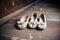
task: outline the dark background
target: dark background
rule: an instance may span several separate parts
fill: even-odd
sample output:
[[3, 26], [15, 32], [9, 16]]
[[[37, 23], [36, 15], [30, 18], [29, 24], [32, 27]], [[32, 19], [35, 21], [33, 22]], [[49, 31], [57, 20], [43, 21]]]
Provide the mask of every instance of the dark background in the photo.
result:
[[[19, 9], [32, 3], [36, 1], [36, 0], [0, 0], [0, 18], [2, 18], [7, 15]], [[54, 5], [52, 6], [50, 7], [54, 7], [60, 9], [60, 1], [58, 0], [39, 0], [40, 3], [44, 3]], [[14, 1], [15, 4], [16, 5], [12, 6], [12, 2]]]

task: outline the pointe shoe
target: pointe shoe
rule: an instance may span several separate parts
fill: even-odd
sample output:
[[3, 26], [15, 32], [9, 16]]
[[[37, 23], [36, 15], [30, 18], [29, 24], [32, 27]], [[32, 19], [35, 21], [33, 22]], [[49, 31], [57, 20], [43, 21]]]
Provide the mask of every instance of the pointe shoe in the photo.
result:
[[41, 29], [45, 29], [47, 26], [46, 20], [46, 16], [43, 14], [42, 13], [39, 17], [38, 28]]
[[29, 17], [26, 15], [22, 17], [20, 21], [17, 21], [18, 25], [19, 28], [22, 29], [26, 28], [28, 23]]
[[30, 21], [29, 22], [29, 27], [33, 29], [34, 28], [36, 28], [37, 24], [37, 14], [35, 12], [32, 16]]

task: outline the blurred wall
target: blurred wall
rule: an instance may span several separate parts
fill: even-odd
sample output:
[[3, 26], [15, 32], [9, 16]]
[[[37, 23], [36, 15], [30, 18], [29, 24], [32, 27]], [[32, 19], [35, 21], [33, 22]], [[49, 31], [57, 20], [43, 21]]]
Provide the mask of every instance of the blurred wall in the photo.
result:
[[0, 0], [0, 18], [1, 18], [15, 11], [19, 9], [32, 3], [37, 0]]

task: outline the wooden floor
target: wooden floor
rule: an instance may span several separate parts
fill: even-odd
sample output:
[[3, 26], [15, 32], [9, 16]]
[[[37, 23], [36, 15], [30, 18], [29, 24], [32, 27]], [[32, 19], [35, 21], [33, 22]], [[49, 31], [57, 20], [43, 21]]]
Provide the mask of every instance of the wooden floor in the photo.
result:
[[[59, 26], [60, 25], [59, 22], [53, 22], [53, 21], [51, 22], [51, 21], [49, 21], [47, 22], [47, 28], [45, 30], [29, 29], [27, 28], [23, 30], [20, 30], [16, 28], [15, 23], [17, 23], [15, 22], [14, 24], [14, 21], [11, 22], [11, 23], [8, 23], [4, 25], [3, 27], [0, 28], [0, 34], [1, 35], [0, 38], [1, 38], [1, 40], [11, 40], [11, 39], [14, 39], [15, 40], [17, 37], [19, 40], [26, 39], [26, 40], [29, 40], [30, 39], [30, 36], [33, 37], [32, 39], [34, 40], [60, 40], [60, 38], [59, 38], [60, 34], [59, 33], [60, 32], [60, 27]], [[14, 39], [15, 38], [15, 39]]]

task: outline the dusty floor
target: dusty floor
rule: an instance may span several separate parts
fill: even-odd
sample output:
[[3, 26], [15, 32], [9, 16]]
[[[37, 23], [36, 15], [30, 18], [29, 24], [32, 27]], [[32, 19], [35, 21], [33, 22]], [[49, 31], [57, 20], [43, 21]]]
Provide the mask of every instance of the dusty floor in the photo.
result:
[[[29, 9], [23, 12], [23, 13], [16, 17], [12, 19], [3, 25], [2, 26], [0, 29], [0, 39], [3, 40], [17, 40], [15, 39], [20, 40], [60, 40], [59, 36], [60, 38], [60, 36], [59, 32], [60, 34], [60, 19], [59, 21], [60, 16], [59, 18], [60, 13], [58, 12], [56, 12], [58, 11], [54, 9], [56, 8], [51, 8], [43, 6], [39, 3], [40, 4], [37, 4], [33, 6]], [[27, 28], [23, 30], [20, 30], [16, 28], [16, 21], [18, 21], [22, 16], [26, 14], [30, 16], [31, 16], [32, 13], [36, 13], [35, 12], [39, 15], [41, 13], [45, 13], [46, 11], [47, 23], [47, 28], [44, 30], [30, 29]], [[42, 11], [38, 10], [41, 8], [45, 9]]]

